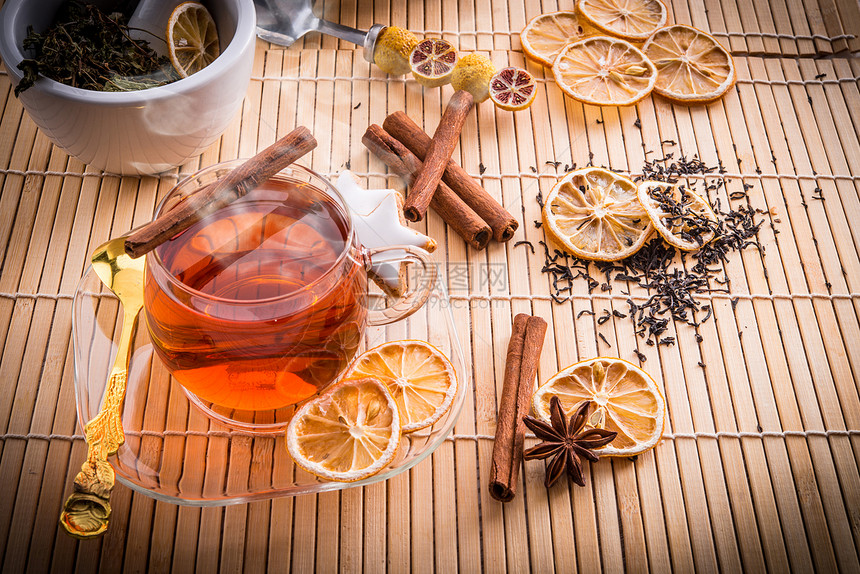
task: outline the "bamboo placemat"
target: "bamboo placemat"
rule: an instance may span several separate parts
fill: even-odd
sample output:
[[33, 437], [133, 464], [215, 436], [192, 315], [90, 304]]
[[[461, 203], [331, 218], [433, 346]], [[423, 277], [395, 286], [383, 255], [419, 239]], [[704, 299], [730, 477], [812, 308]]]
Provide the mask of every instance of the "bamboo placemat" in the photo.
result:
[[[99, 541], [79, 543], [58, 530], [56, 518], [86, 451], [74, 410], [71, 298], [94, 246], [149, 219], [159, 198], [183, 175], [221, 160], [251, 155], [301, 122], [321, 141], [307, 164], [324, 175], [349, 167], [369, 186], [404, 186], [359, 144], [366, 126], [403, 109], [429, 132], [435, 128], [451, 89], [423, 91], [413, 80], [386, 79], [346, 43], [312, 36], [290, 50], [258, 42], [254, 74], [242, 111], [218, 143], [183, 167], [158, 177], [122, 178], [91, 170], [53, 146], [23, 112], [4, 75], [0, 76], [0, 428], [0, 561], [3, 571], [222, 570], [466, 571], [725, 570], [859, 571], [860, 511], [860, 255], [860, 60], [853, 58], [860, 21], [853, 0], [673, 2], [671, 18], [722, 34], [736, 56], [739, 85], [717, 104], [687, 108], [649, 97], [632, 108], [594, 108], [566, 99], [538, 67], [524, 61], [515, 33], [532, 15], [557, 9], [556, 3], [351, 2], [323, 6], [328, 17], [366, 28], [375, 21], [441, 33], [463, 50], [485, 50], [497, 64], [526, 65], [541, 78], [539, 96], [529, 111], [513, 115], [483, 104], [468, 119], [455, 158], [521, 221], [513, 241], [478, 252], [470, 249], [432, 213], [418, 228], [437, 239], [473, 386], [453, 435], [428, 460], [389, 481], [355, 489], [220, 508], [177, 507], [116, 487], [110, 531]], [[710, 296], [714, 319], [700, 326], [701, 343], [688, 325], [669, 323], [673, 346], [647, 347], [627, 319], [595, 320], [605, 309], [627, 313], [626, 295], [575, 284], [571, 301], [554, 304], [542, 254], [515, 242], [544, 240], [536, 194], [547, 193], [559, 176], [550, 162], [605, 165], [628, 172], [640, 171], [648, 153], [693, 156], [726, 166], [725, 185], [710, 199], [758, 210], [766, 222], [758, 235], [763, 248], [736, 252], [725, 265], [731, 293]], [[543, 463], [525, 464], [515, 501], [503, 506], [488, 497], [487, 484], [497, 405], [513, 315], [521, 311], [541, 315], [550, 322], [538, 378], [540, 382], [577, 360], [605, 354], [640, 362], [665, 390], [670, 418], [662, 444], [635, 460], [603, 460], [586, 468], [586, 487], [543, 487]], [[797, 57], [843, 52], [838, 58]]]
[[[749, 0], [687, 0], [666, 3], [670, 6], [670, 21], [691, 25], [711, 33], [727, 44], [734, 54], [800, 56], [838, 53], [847, 50], [853, 52], [860, 50], [860, 8], [854, 0], [768, 0], [764, 2]], [[519, 32], [530, 19], [541, 13], [573, 8], [574, 0], [538, 1], [497, 0], [485, 3], [458, 2], [441, 0], [391, 2], [390, 6], [376, 3], [369, 9], [370, 3], [341, 2], [329, 0], [317, 3], [329, 19], [366, 29], [374, 22], [408, 24], [411, 29], [445, 37], [463, 49], [494, 50], [519, 49]], [[350, 48], [349, 44], [330, 38], [304, 40], [303, 46], [310, 49], [330, 47]]]

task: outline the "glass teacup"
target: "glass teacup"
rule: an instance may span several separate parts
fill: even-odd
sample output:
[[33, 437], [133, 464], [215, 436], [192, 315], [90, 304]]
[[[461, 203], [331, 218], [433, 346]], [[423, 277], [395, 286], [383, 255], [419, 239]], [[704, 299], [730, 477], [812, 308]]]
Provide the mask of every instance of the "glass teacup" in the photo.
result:
[[[367, 326], [389, 323], [408, 316], [425, 302], [435, 281], [435, 267], [426, 250], [398, 245], [371, 250], [361, 247], [344, 200], [330, 183], [310, 170], [295, 165], [281, 171], [267, 183], [182, 232], [147, 255], [144, 284], [144, 315], [154, 350], [192, 401], [213, 417], [233, 426], [254, 428], [285, 425], [287, 415], [278, 412], [313, 395], [332, 383], [355, 356]], [[388, 308], [368, 309], [368, 273], [373, 255], [389, 261], [411, 261], [420, 271], [414, 284]], [[236, 160], [207, 168], [178, 184], [158, 207], [158, 216], [242, 163]]]

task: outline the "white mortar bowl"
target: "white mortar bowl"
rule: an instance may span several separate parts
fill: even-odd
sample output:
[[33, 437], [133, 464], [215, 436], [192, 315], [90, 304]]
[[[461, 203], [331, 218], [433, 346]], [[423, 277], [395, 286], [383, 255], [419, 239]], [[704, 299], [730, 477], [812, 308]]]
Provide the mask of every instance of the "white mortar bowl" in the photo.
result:
[[[97, 169], [120, 174], [154, 174], [170, 169], [197, 155], [216, 140], [227, 127], [241, 106], [250, 79], [256, 40], [256, 18], [253, 0], [202, 0], [216, 21], [221, 47], [220, 56], [204, 69], [186, 78], [163, 86], [132, 92], [100, 92], [71, 87], [43, 77], [19, 96], [22, 105], [45, 135], [69, 154]], [[6, 0], [0, 14], [0, 55], [14, 87], [24, 75], [16, 66], [25, 56], [22, 46], [29, 24], [37, 31], [44, 31], [51, 23], [62, 0]]]

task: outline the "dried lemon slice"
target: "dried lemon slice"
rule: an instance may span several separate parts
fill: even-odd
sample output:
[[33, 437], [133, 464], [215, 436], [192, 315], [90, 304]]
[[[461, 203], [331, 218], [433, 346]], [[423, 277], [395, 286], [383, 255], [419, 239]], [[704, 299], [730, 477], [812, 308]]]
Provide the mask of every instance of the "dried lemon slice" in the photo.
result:
[[533, 76], [525, 70], [515, 67], [506, 67], [496, 73], [491, 79], [489, 85], [490, 97], [497, 107], [506, 111], [518, 111], [528, 108], [536, 98], [537, 92], [537, 85]]
[[520, 33], [520, 37], [524, 52], [528, 57], [550, 68], [555, 58], [565, 45], [582, 39], [597, 32], [574, 12], [570, 11], [562, 11], [538, 15], [532, 19]]
[[206, 8], [198, 2], [184, 2], [174, 9], [168, 21], [166, 38], [171, 63], [183, 79], [201, 70], [217, 58], [220, 53], [219, 40], [215, 22]]
[[655, 447], [663, 434], [666, 415], [666, 407], [664, 398], [653, 378], [640, 368], [622, 359], [611, 357], [599, 357], [579, 362], [559, 372], [537, 390], [533, 397], [533, 410], [540, 419], [550, 422], [550, 399], [557, 395], [566, 416], [571, 416], [583, 401], [592, 401], [596, 409], [590, 413], [587, 424], [592, 427], [614, 431], [619, 434], [610, 444], [595, 451], [602, 456], [634, 456]]
[[638, 185], [638, 197], [655, 228], [667, 243], [683, 250], [696, 250], [713, 239], [718, 222], [717, 217], [709, 203], [703, 198], [681, 185], [654, 181], [645, 181]]
[[614, 36], [633, 41], [644, 41], [658, 29], [665, 25], [667, 18], [667, 7], [659, 0], [577, 0], [576, 8], [586, 21], [597, 28]]
[[395, 26], [388, 26], [381, 31], [378, 37], [374, 48], [373, 61], [382, 71], [390, 75], [400, 76], [411, 71], [409, 60], [409, 55], [418, 43], [418, 39], [411, 31]]
[[413, 76], [419, 84], [425, 87], [433, 88], [449, 83], [457, 61], [457, 52], [451, 43], [443, 39], [432, 38], [423, 40], [417, 44], [410, 54], [410, 64]]
[[653, 63], [640, 51], [629, 42], [605, 36], [593, 36], [564, 47], [557, 57], [552, 67], [555, 80], [564, 92], [573, 98], [586, 103], [598, 105], [615, 105], [620, 106], [634, 104], [650, 93], [657, 79], [657, 70]]
[[735, 84], [736, 76], [733, 60], [729, 52], [712, 36], [689, 26], [675, 25], [658, 30], [652, 35], [643, 47], [643, 52], [657, 66], [658, 76], [653, 90], [665, 97], [677, 102], [686, 103], [710, 102], [722, 96]]
[[287, 449], [297, 466], [324, 479], [351, 482], [370, 477], [383, 469], [394, 459], [401, 435], [400, 419], [396, 404], [381, 382], [371, 378], [340, 381], [320, 396], [304, 404], [291, 419], [286, 432]]
[[547, 197], [542, 212], [545, 227], [556, 240], [575, 256], [588, 260], [615, 261], [630, 256], [641, 248], [653, 230], [653, 226], [638, 198], [635, 184], [623, 176], [601, 168], [583, 168], [569, 173], [555, 185]]
[[457, 381], [453, 367], [444, 354], [428, 343], [415, 340], [405, 340], [386, 343], [372, 349], [360, 356], [344, 375], [344, 378], [371, 377], [382, 382], [393, 397], [399, 411], [402, 424], [402, 432], [408, 433], [431, 425], [441, 418], [451, 405], [457, 389]]

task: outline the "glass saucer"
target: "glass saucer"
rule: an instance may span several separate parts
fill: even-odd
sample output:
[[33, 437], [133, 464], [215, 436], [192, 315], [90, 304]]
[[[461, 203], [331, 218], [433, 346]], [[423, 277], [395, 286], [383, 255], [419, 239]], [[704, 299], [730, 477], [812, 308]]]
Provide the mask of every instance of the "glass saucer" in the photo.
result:
[[[428, 341], [449, 356], [458, 376], [458, 390], [450, 410], [432, 427], [403, 436], [397, 457], [383, 472], [354, 483], [326, 482], [294, 466], [284, 443], [283, 432], [273, 427], [260, 433], [227, 416], [219, 422], [207, 416], [172, 378], [152, 349], [142, 315], [134, 332], [126, 396], [121, 419], [127, 440], [110, 460], [120, 482], [151, 497], [173, 503], [198, 506], [216, 506], [361, 486], [388, 479], [414, 466], [432, 453], [452, 431], [471, 383], [464, 366], [463, 353], [454, 328], [450, 304], [444, 285], [438, 281], [427, 304], [409, 318], [383, 327], [368, 327], [363, 350], [390, 340], [415, 339]], [[105, 393], [108, 374], [114, 359], [123, 316], [117, 299], [89, 267], [79, 284], [74, 301], [73, 328], [77, 414], [80, 426], [97, 415]], [[266, 430], [265, 425], [284, 426], [275, 418], [283, 414], [258, 413], [252, 421], [254, 429]]]

